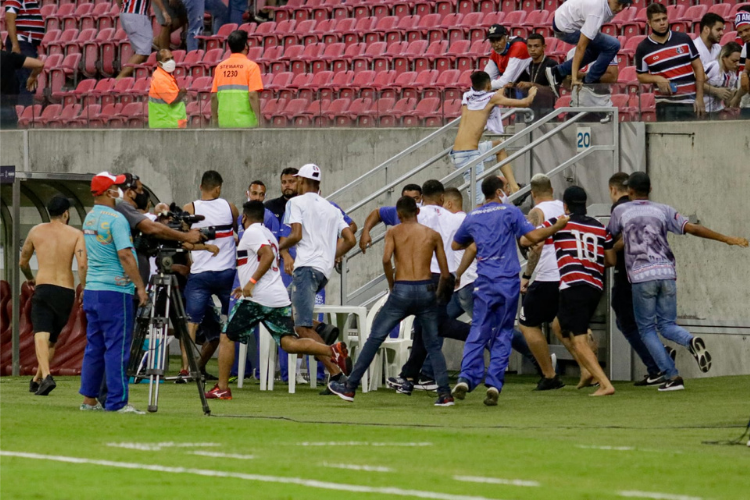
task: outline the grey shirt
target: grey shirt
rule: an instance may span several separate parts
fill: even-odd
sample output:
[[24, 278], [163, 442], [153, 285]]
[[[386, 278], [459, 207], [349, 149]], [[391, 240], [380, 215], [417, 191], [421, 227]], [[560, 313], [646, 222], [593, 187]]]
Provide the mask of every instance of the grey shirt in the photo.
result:
[[[138, 224], [149, 218], [140, 212], [131, 204], [123, 201], [116, 205], [115, 210], [124, 216], [129, 224], [134, 241], [140, 232], [137, 228]], [[143, 282], [144, 286], [148, 286], [150, 274], [150, 269], [149, 258], [144, 254], [138, 252], [136, 247], [136, 251], [139, 273]]]

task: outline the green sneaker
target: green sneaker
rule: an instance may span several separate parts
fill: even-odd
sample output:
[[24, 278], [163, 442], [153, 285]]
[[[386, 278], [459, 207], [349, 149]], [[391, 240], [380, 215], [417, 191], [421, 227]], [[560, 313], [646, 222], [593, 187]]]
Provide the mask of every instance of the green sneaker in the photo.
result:
[[228, 379], [228, 383], [233, 383], [237, 382], [238, 378], [237, 376], [232, 376]]
[[95, 405], [90, 405], [83, 403], [82, 403], [79, 408], [82, 411], [103, 411], [103, 408], [104, 409], [100, 403], [98, 403]]

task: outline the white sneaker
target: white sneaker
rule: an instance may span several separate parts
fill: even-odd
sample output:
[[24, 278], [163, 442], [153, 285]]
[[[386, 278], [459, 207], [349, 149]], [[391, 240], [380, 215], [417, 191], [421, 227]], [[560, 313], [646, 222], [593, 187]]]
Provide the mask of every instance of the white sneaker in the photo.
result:
[[116, 411], [118, 413], [130, 413], [139, 415], [143, 415], [146, 413], [143, 411], [137, 410], [136, 408], [129, 404], [128, 404]]
[[103, 409], [102, 405], [99, 402], [95, 405], [90, 405], [83, 403], [82, 403], [79, 408], [82, 411], [102, 411]]

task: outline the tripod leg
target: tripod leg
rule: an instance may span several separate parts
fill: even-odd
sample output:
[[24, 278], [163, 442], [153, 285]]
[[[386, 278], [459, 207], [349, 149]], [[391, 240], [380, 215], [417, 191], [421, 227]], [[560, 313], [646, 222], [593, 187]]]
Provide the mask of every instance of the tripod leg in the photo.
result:
[[[183, 303], [179, 294], [175, 293], [170, 310], [170, 317], [176, 333], [180, 338], [186, 353], [191, 374], [196, 383], [204, 414], [210, 416], [210, 409], [205, 396], [205, 389], [195, 356], [196, 347], [188, 332], [187, 325], [187, 319]], [[176, 288], [176, 277], [172, 276], [172, 286]]]

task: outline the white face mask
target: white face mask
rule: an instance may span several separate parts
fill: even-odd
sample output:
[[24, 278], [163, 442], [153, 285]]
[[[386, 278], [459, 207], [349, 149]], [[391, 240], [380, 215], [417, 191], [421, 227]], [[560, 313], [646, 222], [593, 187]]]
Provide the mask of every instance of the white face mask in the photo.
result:
[[161, 66], [163, 70], [169, 73], [173, 73], [175, 71], [176, 67], [176, 63], [173, 59], [162, 63], [162, 65]]

